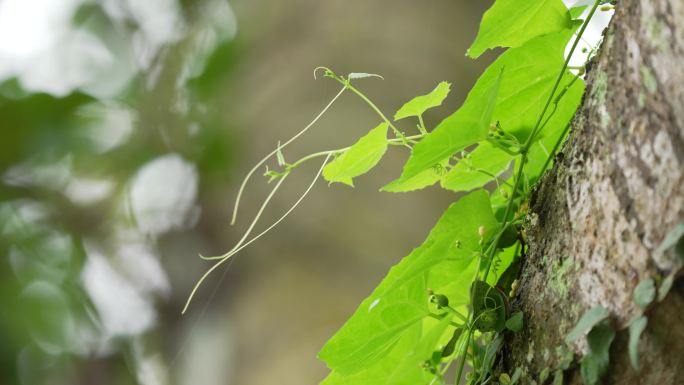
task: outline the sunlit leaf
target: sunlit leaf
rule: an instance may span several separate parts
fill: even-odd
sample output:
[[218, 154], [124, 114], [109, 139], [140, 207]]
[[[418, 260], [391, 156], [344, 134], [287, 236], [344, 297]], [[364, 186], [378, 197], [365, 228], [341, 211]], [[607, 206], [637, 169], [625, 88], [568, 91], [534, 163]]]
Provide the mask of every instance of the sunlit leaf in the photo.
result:
[[439, 83], [433, 91], [425, 95], [417, 96], [402, 106], [395, 114], [394, 119], [397, 120], [412, 116], [420, 116], [427, 110], [441, 105], [443, 101], [448, 95], [450, 91], [450, 83], [444, 81]]
[[397, 193], [398, 192], [408, 192], [418, 190], [435, 184], [443, 177], [449, 160], [444, 161], [440, 162], [434, 166], [419, 173], [413, 177], [404, 180], [402, 179], [397, 179], [389, 183], [381, 188], [380, 191]]
[[467, 191], [481, 187], [493, 180], [505, 171], [506, 171], [513, 158], [513, 156], [495, 147], [491, 143], [484, 142], [477, 147], [467, 158], [459, 161], [441, 180], [442, 187], [453, 191]]
[[[347, 376], [364, 369], [382, 359], [413, 325], [427, 315], [427, 301], [425, 272], [443, 262], [454, 263], [452, 280], [473, 262], [479, 239], [478, 230], [480, 226], [494, 230], [498, 225], [491, 211], [487, 192], [480, 190], [462, 198], [447, 209], [428, 236], [425, 242], [390, 270], [388, 274], [370, 296], [364, 300], [354, 314], [340, 330], [328, 341], [319, 354], [320, 358], [326, 362], [330, 368], [342, 375]], [[431, 280], [430, 285], [436, 284], [441, 285], [447, 281]], [[464, 282], [464, 287], [468, 286], [470, 282]]]
[[323, 171], [323, 177], [330, 182], [338, 182], [353, 186], [352, 178], [359, 176], [367, 172], [377, 164], [387, 150], [387, 135], [388, 123], [382, 123], [361, 138], [348, 150], [326, 166]]
[[[345, 375], [357, 372], [384, 358], [407, 331], [419, 323], [428, 314], [426, 295], [426, 283], [423, 275], [418, 275], [404, 285], [380, 297], [374, 293], [383, 290], [383, 281], [372, 295], [363, 301], [355, 313], [345, 324], [326, 344], [319, 353], [319, 358], [327, 363], [328, 367], [333, 370]], [[391, 278], [392, 270], [388, 276]]]
[[[479, 79], [469, 94], [461, 108], [441, 122], [436, 128], [415, 146], [399, 180], [403, 182], [471, 145], [486, 139], [490, 122], [498, 121], [504, 130], [516, 136], [524, 142], [536, 123], [564, 61], [564, 50], [575, 29], [574, 27], [560, 32], [532, 39], [523, 46], [508, 50], [492, 63]], [[558, 136], [568, 122], [554, 116], [541, 133], [540, 139], [552, 131]], [[575, 76], [569, 73], [561, 80], [561, 87], [565, 87]], [[535, 161], [538, 169], [544, 163]], [[492, 98], [496, 99], [495, 107], [491, 105]], [[574, 113], [576, 105], [569, 108]], [[505, 71], [501, 77], [501, 68]]]
[[530, 1], [508, 0], [497, 0], [494, 4], [483, 16], [478, 34], [467, 54], [473, 58], [480, 56], [485, 50], [497, 47], [518, 47], [535, 37], [559, 31], [568, 27], [570, 23], [570, 15], [562, 0], [544, 0]]

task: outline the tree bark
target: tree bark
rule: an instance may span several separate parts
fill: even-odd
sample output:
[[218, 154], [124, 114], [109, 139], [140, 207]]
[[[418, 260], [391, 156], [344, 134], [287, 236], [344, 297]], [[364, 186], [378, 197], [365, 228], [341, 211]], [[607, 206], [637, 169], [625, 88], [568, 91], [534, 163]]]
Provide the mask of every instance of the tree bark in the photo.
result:
[[606, 31], [602, 49], [593, 62], [588, 75], [586, 95], [573, 123], [573, 130], [554, 166], [541, 181], [531, 200], [526, 232], [529, 248], [522, 270], [514, 305], [525, 312], [525, 331], [509, 336], [503, 356], [503, 370], [510, 373], [520, 366], [527, 374], [522, 383], [541, 383], [539, 375], [546, 367], [552, 371], [559, 361], [557, 347], [566, 347], [575, 354], [575, 364], [565, 371], [565, 384], [581, 384], [578, 360], [586, 351], [584, 340], [567, 346], [563, 340], [586, 310], [600, 304], [611, 312], [611, 321], [617, 332], [610, 351], [610, 367], [602, 384], [684, 384], [684, 280], [677, 279], [666, 298], [647, 309], [648, 325], [642, 336], [639, 351], [641, 370], [633, 370], [629, 364], [626, 328], [631, 318], [641, 312], [633, 303], [633, 289], [642, 280], [653, 277], [658, 283], [667, 276], [681, 272], [681, 265], [672, 252], [657, 253], [656, 249], [669, 231], [684, 219], [684, 0], [619, 0], [613, 21]]

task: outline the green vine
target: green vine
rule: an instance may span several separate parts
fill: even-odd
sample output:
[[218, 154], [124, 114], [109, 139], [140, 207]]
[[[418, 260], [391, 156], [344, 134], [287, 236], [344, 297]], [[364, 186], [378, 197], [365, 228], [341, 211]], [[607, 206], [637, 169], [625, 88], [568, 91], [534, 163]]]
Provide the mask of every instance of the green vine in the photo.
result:
[[[567, 133], [584, 91], [583, 68], [567, 66], [596, 11], [604, 1], [595, 0], [584, 20], [578, 19], [587, 6], [568, 9], [561, 0], [530, 2], [499, 0], [484, 15], [477, 38], [467, 54], [474, 58], [494, 47], [509, 47], [481, 76], [460, 108], [431, 130], [422, 119], [426, 110], [440, 106], [450, 91], [450, 83], [442, 82], [430, 93], [416, 97], [403, 105], [391, 119], [351, 82], [366, 78], [382, 78], [376, 74], [358, 73], [341, 76], [325, 66], [314, 69], [343, 86], [337, 94], [305, 128], [276, 148], [251, 169], [240, 186], [231, 223], [235, 222], [243, 192], [252, 175], [275, 156], [278, 167], [264, 172], [274, 186], [239, 242], [223, 256], [201, 257], [215, 264], [200, 278], [187, 300], [183, 313], [207, 276], [244, 248], [281, 222], [305, 197], [320, 176], [329, 182], [353, 185], [353, 179], [370, 171], [382, 158], [390, 145], [410, 148], [410, 155], [399, 178], [381, 187], [382, 191], [397, 192], [417, 190], [438, 183], [444, 188], [457, 192], [470, 192], [448, 207], [423, 244], [395, 266], [334, 337], [323, 348], [318, 355], [333, 371], [322, 383], [326, 385], [409, 384], [448, 384], [447, 371], [455, 363], [454, 384], [461, 384], [466, 364], [473, 369], [464, 376], [469, 384], [515, 383], [505, 372], [495, 380], [491, 374], [505, 332], [518, 332], [523, 326], [524, 314], [510, 310], [509, 297], [515, 296], [516, 278], [526, 247], [521, 227], [527, 212], [527, 201], [534, 185], [550, 164]], [[346, 90], [357, 96], [376, 113], [381, 122], [351, 146], [313, 153], [288, 164], [282, 151], [313, 126]], [[287, 212], [260, 234], [249, 238], [267, 205], [290, 174], [306, 162], [324, 159], [310, 186]], [[397, 127], [399, 120], [415, 117], [417, 134], [408, 135]], [[483, 189], [494, 182], [495, 189]], [[563, 53], [572, 40], [567, 56]]]

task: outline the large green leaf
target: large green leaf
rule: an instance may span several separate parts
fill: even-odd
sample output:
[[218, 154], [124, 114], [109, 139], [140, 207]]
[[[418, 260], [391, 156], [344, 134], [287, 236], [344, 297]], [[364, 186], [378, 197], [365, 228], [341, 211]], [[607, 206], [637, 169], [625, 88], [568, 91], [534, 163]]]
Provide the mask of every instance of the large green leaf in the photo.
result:
[[568, 10], [561, 0], [543, 0], [531, 1], [509, 0], [498, 0], [483, 16], [478, 34], [467, 54], [473, 58], [480, 56], [485, 50], [497, 47], [518, 47], [535, 37], [559, 31], [569, 27], [571, 19]]
[[595, 326], [610, 316], [609, 312], [601, 305], [598, 305], [584, 313], [574, 328], [565, 338], [565, 343], [570, 343], [587, 334]]
[[[380, 360], [355, 373], [344, 375], [334, 370], [320, 385], [366, 385], [370, 384], [379, 385], [426, 385], [435, 377], [420, 366], [420, 363], [430, 358], [432, 352], [443, 337], [449, 325], [450, 317], [446, 317], [440, 321], [427, 319], [422, 328], [418, 324], [407, 331], [392, 350]], [[420, 330], [427, 330], [421, 335]]]
[[343, 326], [326, 344], [319, 353], [319, 358], [327, 363], [329, 368], [344, 375], [352, 374], [370, 366], [388, 354], [403, 334], [417, 324], [428, 314], [425, 275], [421, 274], [413, 277], [409, 282], [382, 296], [375, 295], [378, 291], [382, 289], [383, 283], [392, 277], [392, 269], [385, 279], [370, 297], [363, 301], [352, 317]]
[[450, 91], [450, 83], [444, 81], [439, 83], [433, 91], [425, 95], [418, 96], [403, 105], [395, 114], [394, 119], [397, 120], [412, 116], [420, 116], [427, 110], [439, 106], [448, 95]]
[[387, 150], [387, 135], [388, 123], [381, 123], [367, 134], [361, 138], [345, 152], [324, 168], [323, 173], [324, 178], [330, 182], [338, 182], [353, 186], [353, 178], [363, 174], [367, 172], [377, 164]]
[[641, 335], [646, 328], [648, 321], [647, 317], [642, 315], [634, 318], [630, 321], [629, 326], [629, 339], [628, 348], [630, 360], [631, 365], [634, 369], [639, 370], [639, 360], [638, 351], [640, 339]]
[[456, 269], [464, 270], [468, 267], [481, 248], [479, 244], [480, 237], [479, 232], [480, 226], [489, 234], [494, 234], [499, 225], [492, 212], [488, 194], [483, 190], [477, 190], [463, 197], [449, 207], [439, 220], [424, 243], [392, 269], [389, 275], [378, 288], [379, 294], [392, 291], [417, 275], [430, 269], [439, 263], [447, 261], [453, 262], [457, 265]]
[[[407, 180], [468, 146], [486, 139], [490, 121], [498, 121], [503, 129], [517, 136], [521, 141], [525, 141], [535, 124], [551, 91], [553, 85], [564, 62], [564, 50], [575, 29], [574, 27], [560, 32], [532, 39], [521, 47], [510, 49], [500, 56], [479, 78], [460, 109], [440, 123], [436, 129], [415, 146], [399, 180]], [[574, 75], [567, 74], [561, 84], [566, 86]], [[495, 108], [490, 104], [495, 95]], [[501, 68], [505, 68], [505, 75], [501, 77]], [[553, 124], [549, 123], [549, 132]], [[493, 118], [490, 113], [493, 109]]]
[[513, 158], [513, 156], [497, 148], [489, 143], [485, 142], [481, 144], [465, 158], [461, 160], [441, 179], [441, 184], [443, 188], [455, 191], [468, 191], [483, 186], [497, 177], [507, 169]]
[[[451, 205], [439, 220], [423, 244], [390, 270], [388, 274], [370, 296], [364, 300], [354, 314], [337, 333], [328, 341], [319, 354], [320, 358], [339, 375], [348, 376], [371, 366], [391, 352], [392, 348], [413, 325], [428, 314], [425, 273], [440, 262], [449, 262], [453, 280], [472, 263], [474, 254], [479, 248], [478, 242], [480, 237], [478, 231], [481, 226], [494, 232], [498, 224], [491, 211], [488, 195], [485, 191], [479, 190], [468, 195]], [[429, 282], [430, 287], [436, 290], [449, 283], [448, 279]], [[463, 283], [466, 291], [471, 280]]]

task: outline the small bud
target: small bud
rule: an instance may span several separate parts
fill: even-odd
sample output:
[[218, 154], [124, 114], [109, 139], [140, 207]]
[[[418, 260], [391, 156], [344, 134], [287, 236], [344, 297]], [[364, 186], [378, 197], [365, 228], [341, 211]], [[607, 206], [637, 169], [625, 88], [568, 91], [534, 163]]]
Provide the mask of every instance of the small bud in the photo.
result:
[[601, 11], [606, 12], [614, 9], [614, 6], [610, 5], [604, 5], [600, 7], [600, 9]]
[[436, 304], [437, 308], [440, 309], [446, 307], [448, 307], [449, 303], [449, 302], [448, 298], [444, 295], [440, 294], [436, 294], [431, 296], [430, 300], [431, 302]]
[[484, 226], [480, 226], [478, 230], [478, 232], [480, 236], [480, 237], [484, 237], [484, 236], [486, 233], [486, 228]]

